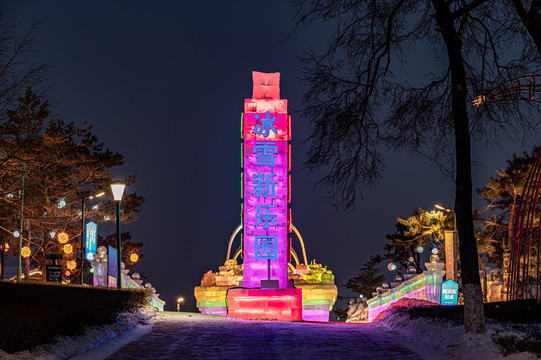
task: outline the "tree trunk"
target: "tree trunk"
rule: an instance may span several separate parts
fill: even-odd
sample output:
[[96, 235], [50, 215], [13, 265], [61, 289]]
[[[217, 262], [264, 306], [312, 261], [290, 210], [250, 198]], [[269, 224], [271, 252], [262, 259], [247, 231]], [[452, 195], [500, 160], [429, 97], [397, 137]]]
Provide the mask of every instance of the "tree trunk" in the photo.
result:
[[515, 219], [516, 205], [517, 195], [516, 190], [513, 190], [513, 200], [512, 205], [510, 210], [510, 214], [508, 222], [507, 241], [504, 237], [503, 244], [503, 273], [502, 300], [507, 299], [509, 291], [508, 292], [509, 284], [509, 273], [510, 255], [510, 244], [514, 237], [514, 223]]
[[446, 1], [442, 0], [432, 0], [436, 13], [436, 20], [441, 32], [447, 51], [451, 76], [451, 108], [454, 128], [456, 157], [456, 178], [455, 211], [459, 236], [459, 250], [464, 299], [464, 324], [466, 332], [480, 333], [485, 331], [484, 307], [480, 281], [477, 247], [474, 232], [472, 206], [471, 155], [469, 121], [466, 106], [466, 99], [467, 91], [460, 40], [454, 25], [454, 21]]
[[6, 243], [3, 237], [0, 237], [0, 241], [2, 241], [2, 246], [0, 246], [0, 280], [4, 280], [5, 278], [5, 272], [4, 274], [5, 268], [5, 260], [6, 256], [5, 255], [6, 251], [5, 249]]
[[481, 256], [478, 256], [478, 260], [481, 266], [483, 279], [482, 290], [483, 300], [485, 303], [488, 302], [488, 282], [485, 262]]
[[[24, 260], [24, 271], [25, 281], [29, 281], [30, 279], [30, 260], [32, 255], [28, 257], [25, 257]], [[27, 231], [27, 240], [24, 242], [25, 246], [31, 247], [30, 246], [30, 244], [31, 232], [29, 228]], [[22, 235], [23, 234], [19, 235], [22, 236]]]
[[521, 0], [512, 0], [514, 6], [522, 22], [526, 28], [532, 39], [540, 55], [541, 55], [541, 15], [539, 9], [539, 4], [535, 0], [531, 6], [530, 10], [527, 11], [524, 7]]

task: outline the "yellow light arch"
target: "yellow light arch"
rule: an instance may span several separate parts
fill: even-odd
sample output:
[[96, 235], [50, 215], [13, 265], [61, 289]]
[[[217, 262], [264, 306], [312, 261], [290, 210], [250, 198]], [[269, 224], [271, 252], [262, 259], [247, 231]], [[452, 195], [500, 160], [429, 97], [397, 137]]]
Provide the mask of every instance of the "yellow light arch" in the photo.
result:
[[[296, 227], [292, 223], [291, 227], [293, 231], [296, 235], [301, 245], [302, 252], [305, 265], [308, 265], [307, 257], [304, 242], [302, 237]], [[226, 257], [226, 261], [230, 259], [231, 251], [232, 244], [236, 236], [242, 228], [242, 224], [239, 224], [232, 234], [229, 241], [228, 246]], [[299, 258], [292, 247], [292, 255], [299, 265]], [[240, 253], [240, 247], [235, 253], [234, 259], [236, 259]]]

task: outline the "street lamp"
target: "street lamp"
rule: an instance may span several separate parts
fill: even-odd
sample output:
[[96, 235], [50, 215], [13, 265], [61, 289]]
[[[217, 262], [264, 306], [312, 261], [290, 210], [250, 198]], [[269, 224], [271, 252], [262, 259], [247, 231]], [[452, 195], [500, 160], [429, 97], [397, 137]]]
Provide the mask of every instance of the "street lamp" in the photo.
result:
[[84, 276], [83, 272], [84, 264], [84, 257], [85, 249], [84, 251], [85, 245], [84, 247], [86, 231], [85, 230], [85, 204], [86, 200], [89, 200], [100, 197], [104, 195], [105, 195], [105, 191], [100, 191], [94, 195], [82, 198], [82, 208], [81, 215], [82, 213], [81, 226], [81, 236], [80, 240], [81, 248], [81, 255], [80, 282], [82, 286], [84, 283]]
[[181, 303], [185, 302], [184, 301], [184, 298], [183, 297], [179, 297], [177, 300], [177, 312], [180, 312], [180, 307]]
[[114, 200], [117, 202], [117, 215], [116, 213], [117, 221], [117, 272], [118, 276], [117, 283], [117, 289], [121, 289], [121, 236], [120, 213], [120, 205], [125, 187], [124, 183], [120, 181], [116, 181], [111, 184], [111, 192], [112, 190]]
[[442, 210], [449, 212], [453, 214], [454, 224], [454, 228], [455, 232], [457, 230], [456, 219], [456, 214], [454, 210], [443, 206], [438, 204], [433, 205], [437, 208], [437, 209]]

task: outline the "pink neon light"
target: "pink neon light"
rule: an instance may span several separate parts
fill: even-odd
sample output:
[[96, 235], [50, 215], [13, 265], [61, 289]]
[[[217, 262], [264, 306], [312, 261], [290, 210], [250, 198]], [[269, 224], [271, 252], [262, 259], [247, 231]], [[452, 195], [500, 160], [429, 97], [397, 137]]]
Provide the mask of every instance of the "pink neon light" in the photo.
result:
[[[289, 127], [289, 123], [288, 121], [289, 117], [287, 114], [275, 113], [270, 113], [271, 118], [275, 116], [276, 118], [274, 123], [274, 127], [278, 130], [278, 133], [270, 132], [269, 136], [264, 138], [260, 135], [252, 133], [259, 121], [255, 117], [256, 113], [245, 113], [243, 119], [243, 133], [242, 135], [245, 140], [271, 141], [284, 140], [289, 140], [290, 136], [288, 131]], [[259, 113], [257, 114], [260, 118], [264, 118], [267, 115], [264, 113]]]
[[[243, 208], [243, 232], [244, 286], [250, 288], [259, 288], [262, 280], [269, 278], [269, 259], [258, 259], [256, 239], [266, 236], [274, 238], [276, 242], [273, 247], [276, 258], [270, 259], [270, 279], [278, 280], [278, 287], [282, 289], [287, 288], [288, 280], [287, 276], [289, 251], [287, 235], [289, 226], [288, 222], [289, 180], [288, 176], [289, 160], [289, 148], [287, 140], [289, 139], [289, 118], [287, 114], [275, 113], [268, 114], [272, 118], [276, 117], [273, 124], [277, 131], [270, 130], [267, 137], [262, 134], [254, 133], [254, 129], [261, 125], [261, 119], [265, 118], [267, 114], [259, 114], [257, 119], [255, 113], [245, 113], [243, 117], [244, 157], [243, 194], [244, 201]], [[257, 193], [255, 183], [257, 176], [273, 174], [272, 178], [274, 190], [273, 197], [269, 194], [265, 197]], [[272, 145], [272, 161], [261, 161], [261, 143]], [[257, 214], [266, 211], [273, 215], [272, 222], [265, 227], [259, 222], [262, 218]]]
[[246, 319], [262, 319], [288, 321], [298, 320], [302, 320], [302, 289], [231, 289], [228, 293], [228, 315]]
[[328, 322], [329, 320], [329, 311], [327, 310], [303, 310], [302, 316], [302, 320], [307, 321], [321, 321]]
[[245, 113], [264, 113], [268, 111], [272, 113], [287, 113], [287, 99], [245, 99], [245, 103], [244, 110]]

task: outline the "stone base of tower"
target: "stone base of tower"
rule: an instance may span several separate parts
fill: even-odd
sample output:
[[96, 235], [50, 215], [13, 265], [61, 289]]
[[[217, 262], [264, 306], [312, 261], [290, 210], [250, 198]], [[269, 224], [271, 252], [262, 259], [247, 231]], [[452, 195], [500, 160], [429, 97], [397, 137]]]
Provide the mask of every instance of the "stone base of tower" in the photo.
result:
[[290, 321], [302, 321], [302, 289], [288, 288], [286, 289], [230, 289], [228, 292], [228, 315], [249, 320], [267, 320]]

